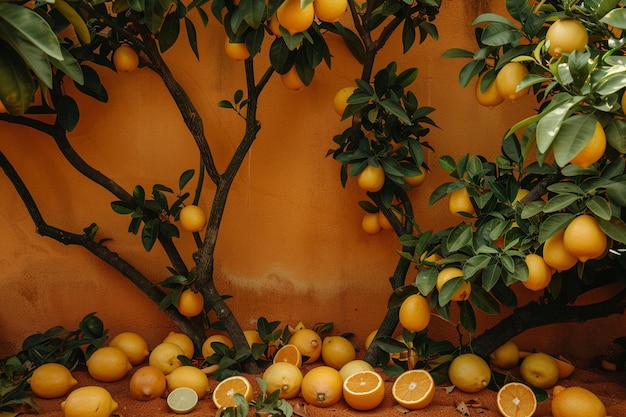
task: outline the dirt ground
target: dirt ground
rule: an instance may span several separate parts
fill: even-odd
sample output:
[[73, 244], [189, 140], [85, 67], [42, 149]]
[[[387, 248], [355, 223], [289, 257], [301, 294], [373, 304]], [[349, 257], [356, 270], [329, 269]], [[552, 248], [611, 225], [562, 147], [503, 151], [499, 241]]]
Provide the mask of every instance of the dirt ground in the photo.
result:
[[[603, 402], [607, 409], [607, 415], [613, 417], [626, 417], [626, 373], [603, 370], [592, 361], [572, 361], [577, 367], [571, 376], [558, 383], [564, 386], [581, 386], [594, 392]], [[496, 404], [496, 393], [487, 389], [475, 394], [467, 394], [455, 389], [449, 392], [447, 384], [436, 386], [436, 392], [433, 402], [425, 410], [413, 411], [407, 414], [435, 417], [501, 417]], [[119, 406], [115, 414], [121, 417], [170, 416], [177, 415], [169, 409], [164, 398], [144, 402], [131, 399], [128, 390], [129, 379], [136, 366], [127, 377], [120, 381], [112, 383], [104, 383], [93, 381], [86, 372], [73, 372], [79, 383], [77, 387], [88, 385], [99, 385], [108, 389]], [[383, 403], [377, 408], [368, 412], [360, 412], [350, 409], [344, 401], [328, 408], [321, 408], [309, 405], [300, 397], [290, 401], [294, 408], [295, 414], [304, 417], [334, 417], [364, 415], [383, 417], [395, 417], [402, 416], [406, 410], [398, 408], [391, 395], [392, 379], [384, 376], [387, 394]], [[51, 400], [35, 399], [40, 409], [40, 416], [51, 417], [64, 417], [61, 408], [63, 398]], [[209, 395], [199, 401], [198, 405], [186, 416], [193, 417], [217, 416], [217, 411]], [[550, 398], [539, 403], [535, 417], [550, 417]], [[255, 398], [259, 391], [255, 375], [245, 375], [250, 379], [255, 390]], [[210, 379], [211, 390], [217, 385], [217, 381]], [[303, 373], [308, 370], [303, 366]]]

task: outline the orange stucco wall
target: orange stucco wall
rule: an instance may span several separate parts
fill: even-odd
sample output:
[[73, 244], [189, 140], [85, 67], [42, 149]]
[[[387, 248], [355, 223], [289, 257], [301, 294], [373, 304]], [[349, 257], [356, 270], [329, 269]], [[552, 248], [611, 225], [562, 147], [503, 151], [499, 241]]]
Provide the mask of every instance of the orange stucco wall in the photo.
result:
[[[351, 181], [344, 190], [339, 181], [339, 165], [324, 154], [333, 146], [332, 136], [346, 127], [347, 120], [340, 123], [331, 106], [333, 94], [360, 76], [360, 68], [341, 42], [331, 37], [332, 70], [320, 65], [312, 85], [298, 93], [287, 91], [274, 76], [260, 101], [261, 132], [236, 179], [228, 203], [216, 255], [218, 289], [235, 297], [228, 302], [245, 328], [252, 328], [259, 315], [288, 324], [334, 321], [336, 332], [354, 332], [358, 343], [381, 322], [390, 290], [387, 279], [395, 267], [397, 243], [392, 234], [365, 235], [360, 228], [362, 211], [356, 203], [366, 197]], [[67, 247], [37, 234], [30, 218], [7, 178], [0, 174], [0, 231], [0, 358], [17, 350], [25, 336], [58, 325], [74, 330], [82, 317], [95, 310], [113, 334], [127, 329], [142, 333], [153, 347], [174, 326], [154, 304], [122, 276], [79, 247]], [[199, 165], [194, 143], [159, 79], [146, 68], [127, 75], [98, 70], [111, 98], [106, 105], [87, 98], [80, 99], [81, 121], [69, 139], [85, 160], [129, 190], [138, 183], [148, 190], [157, 182], [175, 187], [181, 172]], [[532, 98], [490, 109], [476, 105], [472, 88], [461, 89], [456, 78], [463, 61], [441, 59], [442, 52], [451, 47], [474, 49], [472, 19], [496, 2], [482, 2], [484, 7], [470, 6], [467, 1], [446, 1], [437, 20], [441, 40], [430, 40], [403, 56], [397, 38], [379, 55], [377, 69], [396, 59], [400, 69], [419, 67], [419, 77], [414, 90], [421, 104], [436, 107], [433, 117], [441, 129], [434, 129], [427, 139], [437, 150], [427, 161], [432, 170], [425, 185], [411, 193], [423, 229], [446, 227], [459, 220], [450, 216], [444, 202], [429, 208], [426, 200], [433, 189], [448, 178], [435, 161], [445, 153], [457, 157], [467, 152], [492, 157], [498, 153], [501, 137], [509, 126], [534, 110]], [[108, 246], [130, 260], [156, 283], [168, 276], [166, 259], [158, 247], [146, 254], [137, 236], [127, 234], [128, 218], [113, 213], [109, 204], [115, 198], [75, 173], [61, 156], [49, 138], [24, 128], [3, 125], [0, 149], [9, 157], [36, 199], [45, 219], [52, 225], [78, 233], [94, 221], [100, 225], [99, 238], [112, 238]], [[214, 20], [201, 33], [199, 63], [184, 41], [165, 55], [173, 71], [199, 108], [220, 170], [224, 166], [243, 133], [243, 122], [233, 112], [216, 107], [219, 99], [231, 99], [234, 91], [244, 87], [243, 64], [229, 60], [222, 52], [224, 34]], [[553, 326], [519, 336], [521, 346], [590, 357], [602, 353], [605, 345], [623, 329], [624, 317], [613, 317], [581, 325]], [[432, 336], [457, 341], [454, 326], [434, 318]], [[189, 261], [193, 250], [191, 235], [180, 238], [181, 251]], [[201, 205], [208, 209], [212, 190], [208, 186]], [[494, 318], [480, 317], [481, 330], [494, 323]], [[257, 73], [264, 71], [266, 62], [257, 62]], [[575, 339], [585, 333], [586, 344]], [[520, 291], [522, 300], [532, 296]]]

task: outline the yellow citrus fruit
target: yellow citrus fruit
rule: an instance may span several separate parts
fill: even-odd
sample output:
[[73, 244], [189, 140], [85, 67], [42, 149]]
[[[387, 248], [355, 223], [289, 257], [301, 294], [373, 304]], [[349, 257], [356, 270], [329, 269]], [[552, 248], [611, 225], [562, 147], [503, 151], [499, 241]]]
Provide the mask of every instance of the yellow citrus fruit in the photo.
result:
[[194, 353], [195, 349], [193, 341], [189, 336], [183, 333], [171, 331], [161, 342], [177, 344], [183, 352], [183, 355], [191, 359], [194, 357]]
[[109, 391], [102, 387], [98, 386], [84, 386], [73, 390], [61, 404], [64, 417], [108, 417], [118, 408], [118, 404], [113, 399]]
[[343, 383], [343, 397], [346, 403], [352, 408], [356, 410], [363, 411], [371, 410], [379, 406], [383, 401], [385, 394], [385, 387], [382, 377], [375, 371], [366, 370], [350, 375]]
[[154, 366], [146, 365], [136, 370], [131, 376], [129, 384], [129, 389], [131, 397], [140, 401], [148, 401], [156, 398], [160, 398], [164, 395], [167, 385], [165, 374], [161, 370]]
[[282, 33], [280, 31], [280, 24], [277, 17], [275, 12], [269, 20], [268, 27], [271, 33], [275, 35], [277, 37], [282, 37]]
[[545, 389], [553, 387], [557, 383], [559, 376], [558, 367], [553, 357], [544, 353], [539, 352], [531, 354], [525, 358], [523, 360], [520, 366], [520, 373], [523, 380], [532, 386]]
[[294, 64], [287, 72], [281, 75], [281, 81], [284, 86], [288, 89], [294, 91], [298, 91], [302, 89], [306, 86], [298, 74], [297, 69]]
[[348, 104], [347, 101], [349, 97], [354, 93], [355, 87], [343, 87], [336, 93], [333, 99], [333, 108], [339, 116], [343, 116], [343, 115]]
[[136, 51], [130, 45], [122, 44], [114, 51], [113, 56], [113, 63], [115, 67], [118, 72], [131, 72], [137, 69], [139, 64], [139, 57]]
[[348, 362], [341, 367], [339, 371], [343, 382], [348, 377], [353, 374], [361, 371], [368, 370], [373, 371], [374, 369], [371, 364], [363, 360], [359, 359], [355, 359]]
[[594, 217], [589, 215], [584, 214], [578, 216], [572, 220], [565, 230], [563, 238], [563, 243], [565, 250], [575, 256], [582, 262], [599, 257], [605, 253], [607, 246], [607, 239], [605, 234], [600, 228]]
[[348, 4], [346, 0], [315, 0], [313, 3], [314, 8], [314, 12], [317, 18], [322, 21], [327, 22], [336, 22], [343, 16], [347, 9]]
[[308, 364], [315, 362], [320, 358], [322, 350], [322, 340], [318, 333], [311, 329], [302, 328], [293, 333], [287, 342], [296, 346], [299, 350], [303, 357], [308, 357], [303, 363]]
[[312, 25], [315, 14], [313, 3], [313, 1], [303, 8], [302, 9], [300, 0], [287, 0], [281, 4], [277, 10], [276, 14], [281, 26], [287, 30], [291, 34], [293, 34], [305, 31]]
[[225, 44], [225, 52], [228, 57], [236, 61], [242, 61], [250, 57], [250, 54], [246, 46], [245, 42], [232, 42], [226, 37]]
[[299, 395], [303, 378], [303, 375], [299, 367], [293, 364], [285, 362], [277, 362], [268, 366], [263, 374], [262, 378], [267, 384], [267, 393], [268, 395], [277, 390], [281, 391], [279, 397], [283, 399], [292, 399]]
[[206, 227], [207, 222], [207, 218], [205, 212], [199, 207], [195, 205], [187, 205], [180, 211], [179, 218], [180, 223], [183, 230], [190, 232], [198, 232], [202, 230]]
[[207, 358], [215, 354], [215, 349], [210, 345], [215, 342], [224, 344], [229, 348], [233, 348], [233, 344], [231, 340], [228, 336], [219, 334], [215, 334], [210, 336], [205, 340], [201, 349], [203, 357]]
[[378, 212], [376, 213], [365, 213], [363, 217], [361, 222], [362, 228], [367, 234], [374, 235], [379, 234], [382, 230], [382, 226], [380, 225]]
[[414, 369], [403, 372], [395, 381], [392, 387], [392, 394], [395, 400], [402, 406], [410, 410], [422, 409], [431, 404], [435, 394], [435, 384], [433, 379], [429, 372], [422, 369]]
[[553, 392], [553, 397], [551, 405], [551, 410], [554, 417], [606, 417], [606, 408], [602, 401], [592, 392], [584, 388], [576, 386], [566, 388], [560, 387], [560, 389], [555, 388]]
[[586, 168], [599, 160], [604, 154], [607, 142], [605, 131], [600, 123], [596, 121], [596, 124], [594, 132], [590, 140], [582, 150], [574, 156], [574, 158], [569, 162], [582, 168]]
[[245, 330], [243, 331], [246, 341], [251, 348], [253, 344], [262, 344], [264, 343], [259, 334], [258, 331], [254, 330]]
[[234, 395], [238, 394], [243, 395], [247, 402], [252, 401], [253, 391], [251, 383], [244, 377], [239, 375], [235, 375], [222, 380], [213, 391], [212, 397], [214, 405], [220, 410], [228, 407], [232, 407], [236, 406]]
[[521, 189], [518, 189], [516, 196], [513, 201], [512, 203], [514, 204], [517, 202], [521, 201], [529, 192], [529, 190], [520, 188]]
[[537, 405], [537, 400], [531, 388], [524, 384], [516, 382], [510, 382], [500, 388], [497, 395], [497, 400], [498, 408], [503, 417], [532, 417], [536, 411]]
[[557, 365], [559, 373], [559, 379], [563, 379], [568, 377], [574, 372], [575, 368], [573, 364], [563, 357], [559, 355], [558, 359], [557, 357], [553, 357]]
[[578, 258], [567, 251], [564, 245], [564, 238], [565, 228], [550, 237], [544, 242], [543, 252], [542, 254], [545, 262], [548, 266], [557, 271], [562, 271], [569, 270], [577, 264]]
[[425, 297], [420, 294], [412, 294], [405, 299], [402, 303], [399, 310], [399, 321], [402, 327], [411, 332], [418, 332], [424, 330], [429, 325], [430, 319], [430, 307], [429, 302]]
[[483, 106], [491, 108], [496, 106], [502, 103], [504, 99], [498, 92], [495, 81], [492, 81], [485, 91], [481, 91], [481, 83], [486, 73], [483, 73], [478, 79], [475, 88], [475, 96], [478, 103]]
[[353, 344], [347, 339], [341, 336], [326, 336], [323, 341], [321, 354], [322, 360], [325, 364], [337, 370], [339, 370], [342, 366], [356, 358], [356, 350]]
[[403, 178], [406, 184], [413, 188], [419, 187], [426, 180], [427, 172], [426, 168], [423, 166], [419, 166], [420, 173], [419, 175], [411, 176], [404, 176]]
[[146, 341], [140, 334], [133, 332], [122, 332], [117, 335], [109, 342], [109, 346], [117, 347], [123, 351], [127, 356], [132, 365], [138, 365], [144, 362], [149, 357], [149, 349]]
[[171, 391], [167, 397], [167, 404], [171, 410], [178, 414], [184, 414], [188, 413], [195, 408], [198, 402], [198, 396], [196, 392], [192, 389], [187, 387], [180, 387], [172, 391]]
[[[454, 278], [463, 277], [463, 271], [456, 267], [446, 267], [439, 272], [437, 278], [436, 287], [438, 291], [441, 291], [445, 283]], [[471, 283], [464, 279], [460, 287], [451, 298], [451, 301], [464, 301], [469, 299], [471, 292]]]
[[385, 174], [383, 169], [380, 165], [377, 167], [371, 165], [367, 165], [363, 171], [357, 175], [357, 181], [358, 185], [365, 191], [375, 192], [379, 191], [383, 187], [385, 180]]
[[46, 363], [37, 367], [33, 372], [28, 382], [34, 395], [41, 398], [49, 399], [62, 397], [72, 388], [77, 384], [77, 380], [73, 376], [70, 370], [63, 365], [56, 363]]
[[290, 363], [299, 367], [302, 365], [302, 356], [298, 347], [292, 344], [286, 344], [279, 349], [274, 356], [273, 363], [280, 362], [286, 362]]
[[524, 96], [528, 93], [530, 86], [517, 91], [517, 87], [523, 78], [529, 74], [528, 68], [519, 62], [509, 62], [502, 67], [496, 76], [495, 83], [499, 95], [505, 99], [512, 100], [516, 100]]
[[378, 329], [371, 331], [366, 338], [364, 342], [365, 349], [367, 350], [371, 344], [374, 340], [375, 337], [378, 332]]
[[[393, 227], [389, 220], [386, 217], [382, 211], [378, 211], [378, 222], [383, 230], [393, 230]], [[402, 215], [393, 209], [391, 211], [393, 215], [397, 218], [400, 223], [402, 223]]]
[[450, 193], [449, 198], [449, 211], [453, 214], [458, 215], [464, 217], [461, 213], [467, 213], [473, 216], [475, 214], [475, 210], [470, 198], [467, 188], [461, 188]]
[[575, 19], [567, 18], [556, 20], [548, 29], [545, 36], [546, 43], [548, 44], [548, 53], [552, 56], [556, 58], [560, 57], [564, 53], [569, 53], [575, 50], [584, 52], [589, 39], [586, 29], [581, 22]]
[[338, 370], [329, 366], [319, 366], [310, 370], [304, 375], [301, 386], [301, 395], [307, 403], [320, 407], [328, 407], [337, 403], [342, 399], [342, 390], [343, 380]]
[[479, 356], [471, 353], [465, 353], [454, 358], [449, 367], [448, 372], [448, 376], [451, 382], [460, 390], [464, 392], [471, 393], [479, 392], [487, 386], [491, 379], [491, 371], [486, 361]]
[[504, 369], [510, 369], [514, 367], [518, 364], [520, 358], [519, 353], [519, 349], [517, 345], [513, 341], [509, 340], [502, 345], [498, 347], [495, 351], [491, 353], [489, 358], [491, 364], [499, 368]]
[[199, 399], [203, 398], [209, 390], [209, 384], [207, 376], [204, 372], [195, 366], [184, 365], [174, 369], [170, 374], [166, 375], [167, 387], [170, 392], [179, 387], [185, 387], [193, 389], [197, 394]]
[[204, 307], [204, 298], [202, 294], [198, 291], [191, 288], [187, 288], [180, 293], [176, 307], [181, 314], [187, 317], [195, 317], [203, 311]]
[[170, 373], [175, 369], [183, 365], [178, 356], [184, 356], [184, 353], [181, 347], [176, 344], [168, 342], [162, 342], [155, 347], [151, 352], [148, 361], [149, 361], [149, 365], [154, 366], [162, 371], [166, 375]]
[[94, 351], [86, 362], [88, 372], [95, 380], [105, 382], [112, 382], [117, 381], [125, 377], [128, 372], [132, 367], [127, 356], [121, 349], [110, 346], [105, 346]]
[[525, 262], [528, 268], [528, 276], [526, 281], [522, 281], [523, 286], [532, 291], [539, 291], [545, 289], [550, 284], [552, 277], [552, 270], [540, 255], [534, 254], [527, 254], [525, 260]]

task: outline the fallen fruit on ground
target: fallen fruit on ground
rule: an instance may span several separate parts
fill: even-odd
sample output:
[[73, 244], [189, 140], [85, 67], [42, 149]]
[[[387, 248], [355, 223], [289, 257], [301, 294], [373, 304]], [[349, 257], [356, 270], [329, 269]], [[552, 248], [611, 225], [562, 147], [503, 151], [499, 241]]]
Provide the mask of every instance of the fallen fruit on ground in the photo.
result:
[[263, 374], [262, 378], [267, 384], [267, 393], [268, 395], [277, 390], [281, 391], [279, 397], [283, 399], [292, 399], [299, 395], [303, 378], [303, 375], [300, 369], [295, 365], [285, 362], [278, 362], [270, 365]]
[[584, 388], [575, 386], [566, 388], [560, 386], [556, 386], [553, 391], [553, 397], [551, 405], [551, 410], [554, 417], [606, 417], [606, 409], [602, 401], [592, 392]]
[[198, 402], [198, 398], [197, 394], [193, 389], [185, 387], [180, 387], [170, 392], [167, 398], [167, 403], [170, 409], [176, 413], [180, 414], [184, 414], [190, 412], [196, 406]]
[[343, 397], [346, 403], [353, 409], [363, 411], [371, 410], [379, 406], [383, 401], [385, 394], [385, 386], [382, 378], [377, 372], [365, 370], [354, 374], [348, 377], [343, 383]]
[[431, 404], [435, 394], [435, 384], [433, 379], [429, 372], [422, 369], [412, 369], [404, 372], [396, 379], [392, 387], [392, 393], [395, 400], [402, 406], [408, 409], [413, 410], [422, 409]]
[[323, 341], [321, 356], [324, 363], [338, 371], [342, 366], [356, 358], [356, 350], [353, 344], [347, 339], [341, 336], [326, 336]]
[[207, 217], [203, 209], [195, 205], [187, 205], [180, 211], [179, 216], [179, 221], [181, 226], [185, 231], [192, 232], [198, 232], [202, 230], [206, 227], [207, 221]]
[[141, 401], [148, 401], [156, 398], [160, 398], [164, 395], [167, 385], [165, 374], [161, 370], [154, 366], [146, 365], [136, 370], [132, 375], [129, 382], [129, 391], [132, 398]]
[[183, 365], [178, 356], [184, 355], [183, 350], [176, 344], [168, 342], [163, 342], [155, 347], [150, 354], [148, 362], [150, 366], [154, 366], [162, 371], [166, 375], [170, 373], [175, 369]]
[[353, 374], [361, 371], [368, 370], [373, 371], [374, 369], [370, 363], [360, 359], [356, 359], [349, 362], [342, 366], [339, 372], [342, 378], [342, 381], [345, 381], [349, 376]]
[[95, 380], [103, 382], [112, 382], [117, 381], [125, 377], [132, 367], [127, 356], [121, 349], [110, 346], [105, 346], [94, 351], [86, 362], [88, 372]]
[[559, 375], [559, 379], [563, 379], [568, 377], [574, 372], [575, 368], [573, 364], [563, 357], [559, 356], [560, 357], [553, 357], [557, 365]]
[[424, 330], [429, 325], [431, 313], [430, 310], [430, 305], [428, 299], [420, 294], [412, 294], [405, 299], [402, 303], [399, 310], [399, 321], [402, 327], [412, 332], [418, 332]]
[[305, 401], [313, 405], [321, 407], [328, 407], [337, 403], [342, 399], [343, 380], [338, 370], [329, 366], [317, 366], [306, 373], [303, 378], [301, 386], [301, 394]]
[[497, 396], [497, 403], [500, 413], [505, 417], [532, 417], [536, 411], [537, 405], [537, 400], [531, 388], [524, 384], [516, 382], [509, 382], [499, 389]]
[[225, 345], [229, 348], [233, 348], [233, 344], [231, 340], [228, 336], [220, 334], [209, 335], [205, 341], [201, 349], [203, 357], [207, 358], [215, 354], [215, 349], [210, 345], [213, 343], [220, 343]]
[[253, 392], [252, 386], [246, 378], [239, 375], [235, 375], [222, 380], [213, 391], [212, 398], [214, 405], [220, 410], [228, 407], [232, 407], [236, 405], [234, 397], [235, 394], [241, 394], [248, 402], [252, 400]]
[[54, 363], [46, 363], [37, 367], [33, 372], [28, 382], [34, 395], [41, 398], [49, 399], [62, 397], [66, 394], [77, 384], [77, 380], [73, 376], [70, 370], [62, 364]]
[[170, 373], [166, 377], [168, 391], [174, 391], [176, 388], [185, 387], [193, 389], [197, 394], [199, 399], [203, 399], [209, 390], [209, 384], [207, 376], [204, 372], [195, 366], [184, 365], [175, 369]]
[[448, 375], [451, 382], [460, 390], [464, 392], [471, 393], [478, 392], [487, 387], [491, 379], [491, 371], [486, 361], [479, 356], [472, 353], [466, 353], [460, 355], [453, 359], [448, 370]]
[[73, 390], [61, 404], [61, 408], [65, 417], [108, 417], [118, 408], [118, 404], [113, 399], [109, 391], [102, 387], [98, 386], [84, 386]]
[[292, 344], [286, 344], [279, 349], [274, 356], [273, 363], [281, 362], [285, 362], [290, 363], [299, 367], [302, 365], [302, 356], [297, 346]]
[[167, 343], [171, 343], [175, 344], [179, 346], [183, 352], [184, 356], [185, 356], [191, 359], [193, 358], [195, 348], [192, 339], [187, 335], [183, 333], [171, 331], [161, 342]]
[[509, 340], [499, 347], [491, 354], [489, 358], [491, 364], [502, 369], [510, 369], [514, 367], [518, 364], [520, 358], [519, 353], [519, 349], [517, 345], [513, 341]]
[[[318, 333], [311, 329], [303, 328], [293, 333], [287, 342], [296, 346], [299, 350], [303, 357], [304, 363], [309, 364], [315, 362], [320, 358], [322, 349], [322, 340]], [[305, 356], [307, 360], [304, 360]]]
[[117, 335], [109, 342], [109, 346], [117, 347], [123, 351], [127, 356], [131, 364], [135, 366], [144, 362], [149, 357], [149, 349], [146, 341], [140, 334], [133, 332], [122, 332]]
[[541, 352], [536, 352], [524, 358], [520, 366], [520, 373], [524, 381], [535, 387], [546, 389], [551, 388], [558, 382], [559, 376], [558, 366], [555, 361], [551, 356]]

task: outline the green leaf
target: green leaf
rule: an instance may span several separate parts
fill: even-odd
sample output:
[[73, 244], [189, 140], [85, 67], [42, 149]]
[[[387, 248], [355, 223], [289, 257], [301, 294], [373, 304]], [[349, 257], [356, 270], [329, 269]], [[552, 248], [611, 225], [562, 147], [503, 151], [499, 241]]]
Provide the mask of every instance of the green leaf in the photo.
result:
[[101, 82], [98, 73], [90, 66], [85, 65], [81, 67], [83, 78], [83, 83], [81, 84], [74, 82], [78, 90], [92, 97], [101, 102], [108, 102], [108, 94]]
[[578, 195], [570, 194], [560, 194], [562, 195], [557, 195], [551, 198], [543, 207], [543, 212], [550, 213], [557, 212], [567, 207], [576, 201], [580, 198]]
[[464, 263], [463, 268], [463, 272], [465, 276], [470, 277], [475, 275], [487, 267], [493, 258], [489, 255], [485, 254], [480, 254], [482, 255], [477, 255], [470, 258]]
[[181, 175], [179, 179], [179, 189], [181, 190], [185, 188], [185, 187], [188, 183], [193, 177], [195, 173], [195, 170], [191, 169], [184, 171]]
[[0, 80], [0, 100], [4, 105], [8, 112], [14, 115], [20, 115], [24, 114], [31, 104], [35, 90], [35, 86], [30, 73], [27, 67], [21, 58], [12, 49], [0, 47]]
[[481, 42], [486, 45], [493, 46], [501, 46], [516, 43], [521, 37], [520, 31], [514, 26], [513, 26], [507, 21], [506, 23], [494, 22], [486, 26], [481, 35]]
[[144, 249], [148, 252], [150, 252], [156, 241], [158, 237], [159, 231], [160, 222], [158, 218], [154, 218], [146, 221], [142, 231], [142, 242]]
[[485, 60], [473, 60], [466, 64], [461, 70], [459, 74], [459, 82], [462, 87], [466, 87], [471, 81], [471, 80], [481, 72], [485, 65]]
[[565, 118], [569, 116], [571, 110], [576, 104], [582, 100], [582, 97], [575, 97], [565, 93], [555, 96], [552, 100], [551, 105], [546, 108], [541, 114], [541, 118], [537, 123], [536, 135], [537, 149], [542, 153], [546, 153], [552, 144], [559, 132]]
[[68, 131], [72, 131], [76, 126], [78, 122], [80, 114], [77, 103], [72, 97], [66, 95], [62, 95], [59, 99], [56, 104], [56, 108], [57, 112], [58, 120], [61, 125], [64, 129]]
[[385, 99], [380, 102], [381, 106], [386, 110], [408, 125], [413, 125], [409, 117], [404, 109], [397, 101], [390, 99]]
[[334, 28], [335, 26], [337, 32], [341, 37], [348, 48], [357, 61], [362, 64], [365, 59], [365, 49], [361, 40], [353, 31], [345, 27], [339, 23], [334, 23]]
[[614, 240], [623, 244], [626, 244], [626, 223], [618, 217], [613, 217], [608, 221], [601, 218], [596, 218], [599, 226], [605, 234]]
[[0, 38], [4, 39], [20, 56], [26, 64], [35, 74], [48, 88], [52, 88], [52, 72], [48, 55], [34, 44], [24, 37], [18, 32], [13, 31], [9, 28], [5, 27], [0, 19]]
[[3, 2], [0, 5], [0, 25], [9, 31], [14, 31], [26, 39], [46, 54], [58, 60], [63, 60], [63, 56], [58, 39], [46, 21], [37, 13], [29, 8], [11, 3]]
[[497, 22], [503, 25], [511, 27], [515, 27], [511, 22], [504, 17], [498, 14], [492, 13], [485, 13], [478, 16], [472, 23], [472, 25], [478, 25], [482, 23], [486, 23]]
[[403, 25], [402, 32], [402, 36], [403, 54], [409, 51], [415, 42], [416, 34], [415, 26], [413, 25], [413, 21], [411, 15], [407, 15]]
[[562, 123], [557, 135], [554, 139], [553, 148], [555, 160], [558, 165], [562, 167], [571, 161], [590, 141], [595, 131], [597, 119], [594, 114], [578, 114], [570, 117]]
[[164, 19], [161, 28], [159, 32], [158, 40], [159, 46], [161, 53], [163, 53], [172, 47], [178, 38], [180, 31], [180, 21], [175, 11], [174, 12], [167, 14]]
[[559, 213], [550, 216], [545, 219], [541, 223], [539, 227], [539, 242], [541, 243], [545, 242], [545, 240], [566, 227], [577, 215], [570, 213]]
[[600, 196], [596, 195], [589, 199], [586, 203], [586, 207], [593, 212], [594, 215], [607, 221], [611, 219], [612, 215], [611, 207], [608, 201]]
[[421, 294], [424, 295], [430, 294], [433, 289], [435, 288], [437, 279], [438, 271], [436, 268], [421, 268], [416, 278], [415, 283]]
[[604, 15], [600, 20], [603, 23], [615, 27], [615, 28], [626, 29], [626, 9], [622, 8], [615, 8]]
[[494, 262], [488, 265], [483, 272], [481, 277], [482, 279], [483, 288], [487, 291], [491, 291], [492, 288], [494, 288], [500, 279], [502, 271], [502, 268], [500, 264]]
[[460, 319], [463, 326], [468, 332], [473, 333], [476, 331], [476, 318], [471, 302], [464, 301], [459, 303], [460, 307]]
[[474, 57], [474, 53], [471, 51], [466, 50], [459, 48], [452, 48], [447, 50], [440, 56], [443, 58], [467, 58], [471, 59]]
[[134, 204], [125, 202], [123, 201], [115, 201], [111, 203], [111, 208], [112, 208], [114, 212], [124, 215], [132, 213], [135, 211], [136, 207]]
[[479, 285], [472, 284], [472, 290], [470, 294], [470, 300], [473, 305], [481, 311], [487, 314], [496, 315], [500, 313], [500, 307], [498, 301], [482, 287]]
[[472, 225], [470, 224], [462, 223], [457, 226], [453, 228], [448, 237], [446, 241], [447, 249], [450, 252], [455, 252], [459, 250], [464, 247], [471, 245], [473, 233], [472, 232]]

